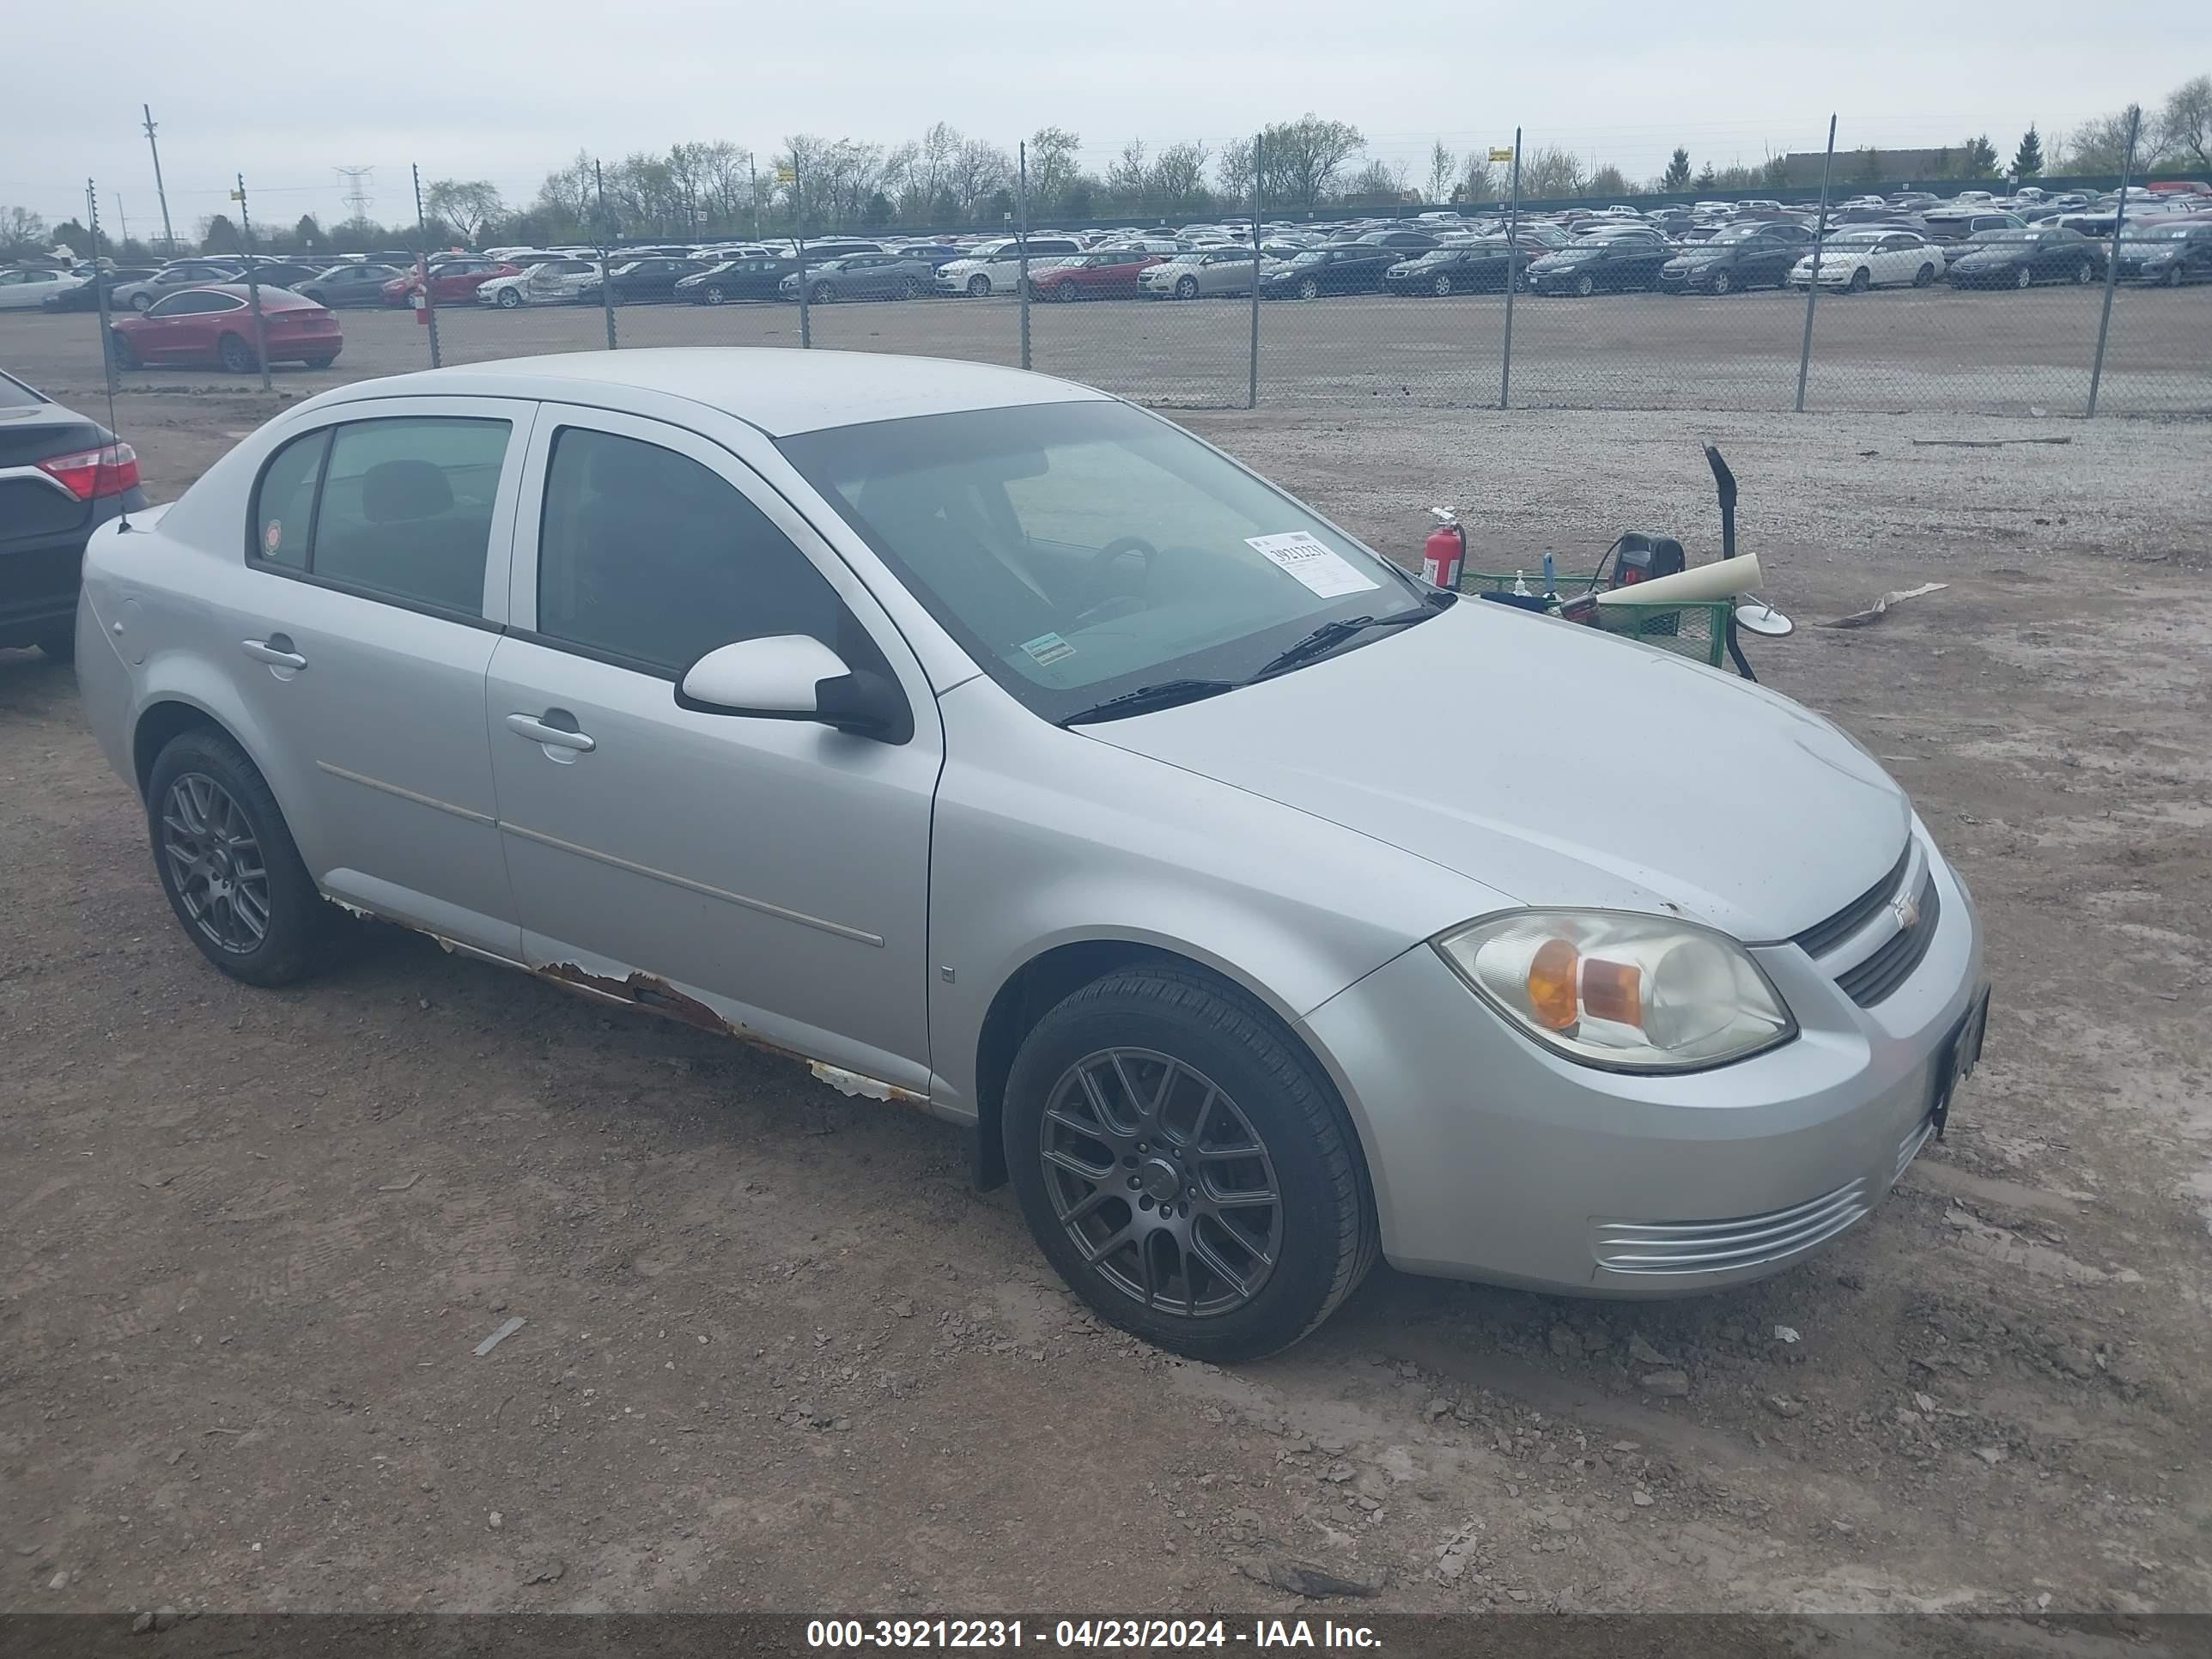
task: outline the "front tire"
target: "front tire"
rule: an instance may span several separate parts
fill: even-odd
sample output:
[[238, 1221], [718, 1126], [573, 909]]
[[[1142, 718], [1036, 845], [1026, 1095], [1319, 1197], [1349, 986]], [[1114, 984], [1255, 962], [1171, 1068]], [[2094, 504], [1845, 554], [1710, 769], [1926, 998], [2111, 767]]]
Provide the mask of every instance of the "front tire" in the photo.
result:
[[979, 273], [971, 276], [967, 283], [967, 291], [970, 297], [978, 298], [988, 297], [992, 291], [992, 283], [989, 276]]
[[2023, 291], [2032, 287], [2033, 281], [2033, 270], [2024, 265], [2017, 274], [2014, 284], [2016, 289]]
[[2075, 280], [2077, 285], [2087, 286], [2095, 279], [2096, 272], [2093, 264], [2085, 261], [2076, 270]]
[[1727, 295], [1731, 289], [1731, 280], [1724, 270], [1714, 274], [1710, 282], [1711, 293], [1717, 297]]
[[836, 291], [833, 286], [825, 281], [816, 284], [810, 292], [811, 304], [821, 305], [833, 302], [836, 297]]
[[1578, 277], [1575, 285], [1575, 291], [1579, 297], [1588, 298], [1595, 294], [1596, 286], [1595, 280], [1591, 276], [1585, 274]]
[[1186, 276], [1178, 280], [1175, 289], [1176, 296], [1181, 300], [1194, 300], [1199, 293], [1199, 286], [1194, 277]]
[[2169, 270], [2162, 281], [2166, 288], [2177, 289], [2183, 285], [2183, 272], [2178, 264]]
[[172, 739], [154, 763], [147, 793], [149, 831], [159, 880], [181, 926], [204, 957], [222, 971], [248, 984], [273, 988], [304, 978], [326, 958], [342, 922], [340, 914], [324, 901], [303, 864], [273, 795], [258, 769], [227, 736], [197, 729]]
[[1438, 297], [1447, 297], [1453, 292], [1452, 281], [1449, 275], [1439, 273], [1434, 278], [1431, 285], [1432, 294]]
[[495, 302], [500, 308], [512, 309], [520, 307], [523, 302], [520, 291], [513, 288], [501, 290]]
[[135, 371], [142, 367], [142, 362], [135, 347], [126, 336], [112, 330], [109, 337], [114, 368], [118, 371]]
[[1933, 263], [1923, 264], [1915, 274], [1913, 287], [1923, 289], [1932, 285], [1936, 273]]
[[1104, 1319], [1154, 1344], [1194, 1358], [1222, 1362], [1254, 1358], [1291, 1345], [1316, 1328], [1360, 1283], [1380, 1250], [1370, 1198], [1353, 1130], [1327, 1076], [1261, 1007], [1233, 988], [1176, 963], [1136, 963], [1073, 994], [1046, 1015], [1024, 1039], [1008, 1079], [1002, 1127], [1012, 1182], [1036, 1240], [1064, 1279]]
[[1872, 287], [1870, 270], [1863, 265], [1854, 272], [1847, 285], [1848, 291], [1856, 294], [1864, 294]]

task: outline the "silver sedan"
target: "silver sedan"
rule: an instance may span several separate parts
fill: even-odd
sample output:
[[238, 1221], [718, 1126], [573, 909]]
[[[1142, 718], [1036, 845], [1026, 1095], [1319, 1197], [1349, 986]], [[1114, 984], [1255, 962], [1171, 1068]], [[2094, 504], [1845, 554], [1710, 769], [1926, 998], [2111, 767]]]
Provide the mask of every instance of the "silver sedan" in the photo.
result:
[[[1146, 270], [1139, 277], [1140, 290], [1148, 296], [1189, 299], [1212, 295], [1249, 295], [1252, 289], [1255, 268], [1254, 252], [1249, 247], [1221, 246], [1203, 248], [1178, 254]], [[1273, 267], [1262, 253], [1261, 268], [1263, 272]]]
[[[1979, 1049], [1985, 991], [1974, 907], [1902, 792], [1850, 738], [1789, 701], [1678, 657], [1425, 587], [1297, 501], [1161, 417], [1077, 385], [985, 366], [864, 354], [641, 350], [489, 363], [350, 385], [278, 415], [170, 504], [92, 538], [76, 647], [85, 708], [109, 759], [144, 801], [156, 872], [184, 933], [216, 968], [257, 986], [292, 982], [331, 959], [364, 914], [423, 931], [463, 953], [792, 1054], [844, 1093], [916, 1105], [969, 1131], [979, 1182], [1010, 1182], [1042, 1252], [1102, 1316], [1177, 1352], [1227, 1360], [1279, 1349], [1322, 1322], [1380, 1256], [1409, 1270], [1610, 1296], [1704, 1291], [1781, 1269], [1866, 1217], [1943, 1117]], [[1441, 729], [1405, 719], [1412, 685], [1470, 716]]]

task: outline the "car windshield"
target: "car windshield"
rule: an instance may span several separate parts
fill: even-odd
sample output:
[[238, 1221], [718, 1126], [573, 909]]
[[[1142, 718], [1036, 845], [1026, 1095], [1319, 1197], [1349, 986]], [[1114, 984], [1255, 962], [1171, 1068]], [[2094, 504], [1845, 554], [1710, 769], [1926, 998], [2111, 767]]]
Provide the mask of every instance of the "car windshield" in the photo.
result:
[[1845, 246], [1869, 246], [1877, 244], [1889, 233], [1882, 232], [1850, 231], [1832, 235], [1829, 240], [1832, 244]]
[[0, 373], [0, 409], [21, 409], [44, 406], [49, 400], [33, 389], [3, 373]]
[[1085, 401], [937, 415], [833, 428], [781, 439], [781, 452], [870, 544], [902, 583], [996, 682], [1044, 719], [1059, 720], [1133, 690], [1183, 679], [1243, 680], [1325, 621], [1401, 616], [1419, 605], [1423, 588], [1289, 498], [1168, 422], [1118, 402]]
[[2174, 225], [2124, 230], [2122, 239], [2126, 241], [2187, 240], [2192, 228], [2185, 225]]
[[1327, 262], [1331, 256], [1324, 251], [1310, 249], [1302, 251], [1292, 257], [1287, 263], [1296, 265], [1307, 265]]

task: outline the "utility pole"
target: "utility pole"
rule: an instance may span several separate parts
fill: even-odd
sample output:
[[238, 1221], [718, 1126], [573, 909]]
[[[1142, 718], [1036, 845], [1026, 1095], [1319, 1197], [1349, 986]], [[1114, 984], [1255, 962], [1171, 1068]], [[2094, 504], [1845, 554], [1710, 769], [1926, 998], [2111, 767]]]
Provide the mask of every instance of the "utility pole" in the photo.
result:
[[[129, 240], [128, 222], [123, 198], [118, 191], [115, 198], [119, 229], [118, 237], [119, 243], [127, 243]], [[97, 258], [96, 235], [94, 257]]]
[[143, 116], [143, 128], [149, 144], [162, 220], [165, 252], [173, 256], [176, 251], [166, 197], [155, 135], [157, 127], [150, 114], [150, 105], [141, 105]]
[[237, 176], [234, 198], [240, 209], [240, 227], [243, 248], [247, 256], [246, 277], [255, 345], [262, 391], [267, 392], [272, 390], [266, 345], [265, 325], [261, 307], [258, 276], [258, 261], [254, 257], [246, 188], [241, 173]]

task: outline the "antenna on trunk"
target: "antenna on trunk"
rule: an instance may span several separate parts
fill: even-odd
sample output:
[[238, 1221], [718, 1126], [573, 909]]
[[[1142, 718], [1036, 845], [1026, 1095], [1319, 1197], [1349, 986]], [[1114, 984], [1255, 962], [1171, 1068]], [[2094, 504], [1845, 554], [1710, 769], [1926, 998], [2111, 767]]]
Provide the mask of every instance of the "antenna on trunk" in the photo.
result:
[[[115, 403], [117, 372], [108, 304], [108, 285], [100, 262], [100, 235], [96, 189], [93, 179], [87, 179], [88, 222], [90, 236], [90, 256], [100, 334], [102, 367], [111, 445], [120, 446], [122, 441], [118, 425]], [[129, 532], [127, 490], [118, 501], [118, 533]]]

